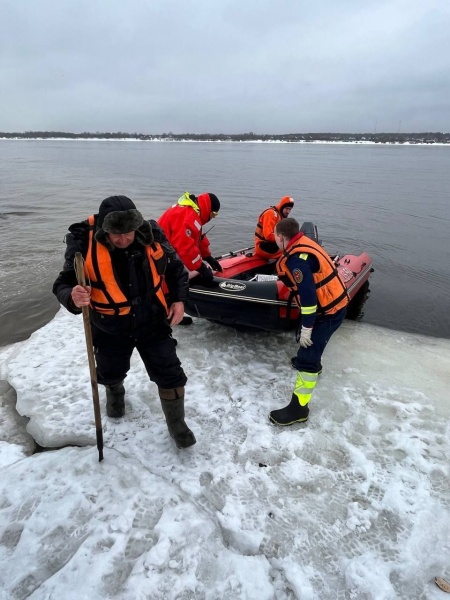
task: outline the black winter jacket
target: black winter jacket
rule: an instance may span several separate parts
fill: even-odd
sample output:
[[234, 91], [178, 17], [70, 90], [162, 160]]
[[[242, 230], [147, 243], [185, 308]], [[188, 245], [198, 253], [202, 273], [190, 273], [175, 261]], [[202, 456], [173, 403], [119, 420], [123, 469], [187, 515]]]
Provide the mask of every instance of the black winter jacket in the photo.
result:
[[[118, 249], [110, 250], [114, 272], [122, 291], [129, 300], [134, 301], [130, 315], [115, 316], [103, 315], [94, 310], [90, 310], [91, 323], [95, 327], [109, 334], [132, 338], [137, 341], [150, 338], [158, 338], [169, 334], [171, 330], [164, 309], [155, 296], [148, 293], [153, 286], [145, 251], [145, 245], [154, 241], [160, 243], [164, 250], [167, 260], [165, 279], [169, 292], [167, 299], [168, 305], [177, 301], [186, 301], [188, 293], [188, 274], [183, 264], [155, 220], [146, 221], [136, 232], [135, 242], [124, 250]], [[64, 307], [74, 315], [82, 311], [74, 305], [71, 298], [72, 288], [78, 284], [74, 268], [74, 257], [76, 252], [81, 252], [85, 259], [89, 243], [89, 225], [87, 220], [71, 225], [66, 236], [66, 245], [65, 260], [63, 268], [53, 285], [53, 292]]]

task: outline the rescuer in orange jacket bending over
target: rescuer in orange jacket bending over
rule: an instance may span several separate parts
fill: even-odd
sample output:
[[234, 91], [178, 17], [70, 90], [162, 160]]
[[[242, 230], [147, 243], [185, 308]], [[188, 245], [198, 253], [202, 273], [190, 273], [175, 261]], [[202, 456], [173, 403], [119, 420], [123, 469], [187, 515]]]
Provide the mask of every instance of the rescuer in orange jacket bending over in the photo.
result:
[[321, 358], [329, 340], [341, 324], [346, 314], [348, 302], [347, 290], [333, 261], [324, 249], [316, 242], [302, 233], [296, 220], [287, 217], [277, 224], [275, 230], [275, 239], [283, 255], [276, 263], [277, 273], [282, 282], [290, 289], [301, 312], [301, 320], [299, 324], [297, 339], [300, 345], [296, 357], [291, 358], [291, 364], [298, 372], [290, 403], [283, 408], [271, 411], [269, 417], [273, 424], [285, 426], [307, 421], [309, 414], [309, 403], [319, 375], [322, 370]]

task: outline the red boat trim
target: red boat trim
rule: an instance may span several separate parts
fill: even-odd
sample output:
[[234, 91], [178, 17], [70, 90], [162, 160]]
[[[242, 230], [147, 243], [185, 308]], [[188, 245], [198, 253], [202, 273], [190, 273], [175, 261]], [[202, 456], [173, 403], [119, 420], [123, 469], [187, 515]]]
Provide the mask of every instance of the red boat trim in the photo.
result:
[[360, 283], [361, 279], [363, 279], [370, 271], [372, 267], [372, 263], [370, 263], [365, 269], [365, 270], [360, 272], [355, 279], [355, 281], [347, 288], [347, 292], [350, 294], [354, 288], [356, 286]]

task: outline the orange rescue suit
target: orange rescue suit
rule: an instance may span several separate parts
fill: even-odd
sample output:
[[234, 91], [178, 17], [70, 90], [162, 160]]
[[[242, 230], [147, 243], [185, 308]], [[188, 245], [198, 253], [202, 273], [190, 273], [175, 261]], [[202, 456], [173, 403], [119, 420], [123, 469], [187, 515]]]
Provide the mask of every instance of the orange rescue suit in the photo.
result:
[[[279, 258], [282, 254], [281, 250], [277, 250], [274, 232], [276, 224], [283, 219], [283, 209], [287, 206], [293, 207], [294, 201], [290, 196], [284, 196], [276, 206], [272, 206], [266, 209], [259, 215], [254, 236], [255, 250], [255, 254], [267, 259]], [[273, 246], [273, 249], [268, 249], [266, 245]]]

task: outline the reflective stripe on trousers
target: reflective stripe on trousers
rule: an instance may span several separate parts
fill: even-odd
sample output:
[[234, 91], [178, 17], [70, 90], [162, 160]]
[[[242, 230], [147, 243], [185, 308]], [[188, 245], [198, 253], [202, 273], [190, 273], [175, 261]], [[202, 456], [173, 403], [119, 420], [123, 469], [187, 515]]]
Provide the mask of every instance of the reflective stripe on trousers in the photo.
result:
[[318, 377], [318, 373], [298, 372], [297, 375], [294, 392], [293, 392], [297, 397], [301, 406], [306, 406], [309, 402], [311, 398], [312, 393], [316, 385]]

